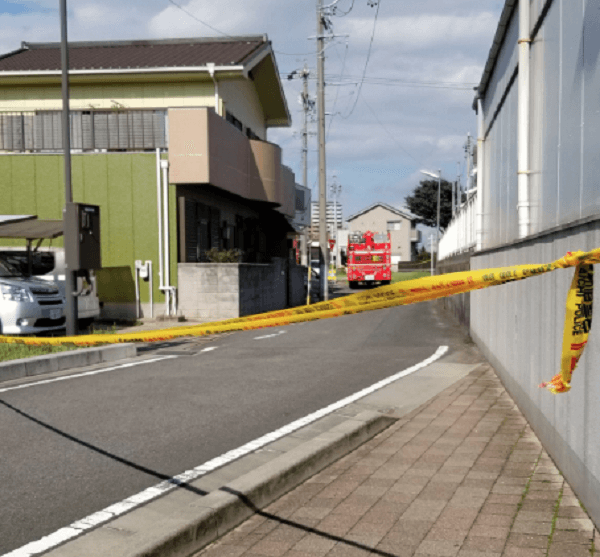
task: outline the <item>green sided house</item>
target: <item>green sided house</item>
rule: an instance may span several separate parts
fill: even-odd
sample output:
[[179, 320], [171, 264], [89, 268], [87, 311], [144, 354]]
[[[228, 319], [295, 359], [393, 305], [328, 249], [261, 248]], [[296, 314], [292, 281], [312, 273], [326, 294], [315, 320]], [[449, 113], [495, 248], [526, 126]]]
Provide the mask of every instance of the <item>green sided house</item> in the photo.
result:
[[[69, 43], [73, 201], [100, 205], [103, 267], [97, 278], [102, 313], [105, 318], [129, 318], [179, 313], [191, 318], [214, 319], [270, 310], [300, 303], [303, 298], [302, 268], [296, 268], [290, 256], [294, 229], [292, 223], [297, 206], [295, 176], [281, 161], [281, 148], [267, 140], [268, 128], [289, 126], [291, 121], [271, 44], [265, 35], [219, 39], [190, 39]], [[35, 214], [41, 219], [62, 219], [64, 188], [61, 122], [61, 86], [60, 45], [23, 43], [19, 50], [0, 56], [0, 214]], [[240, 250], [238, 263], [214, 263], [209, 261], [210, 250]], [[23, 245], [16, 240], [3, 240], [3, 246]], [[51, 247], [61, 247], [60, 238]]]

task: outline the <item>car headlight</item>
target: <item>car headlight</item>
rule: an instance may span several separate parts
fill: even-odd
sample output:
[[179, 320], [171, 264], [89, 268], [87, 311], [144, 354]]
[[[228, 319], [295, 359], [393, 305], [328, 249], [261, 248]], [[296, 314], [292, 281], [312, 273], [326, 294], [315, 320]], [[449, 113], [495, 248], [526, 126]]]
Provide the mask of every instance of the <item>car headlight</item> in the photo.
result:
[[0, 291], [2, 294], [3, 299], [16, 302], [26, 302], [33, 301], [29, 292], [27, 289], [19, 287], [1, 284], [0, 287]]

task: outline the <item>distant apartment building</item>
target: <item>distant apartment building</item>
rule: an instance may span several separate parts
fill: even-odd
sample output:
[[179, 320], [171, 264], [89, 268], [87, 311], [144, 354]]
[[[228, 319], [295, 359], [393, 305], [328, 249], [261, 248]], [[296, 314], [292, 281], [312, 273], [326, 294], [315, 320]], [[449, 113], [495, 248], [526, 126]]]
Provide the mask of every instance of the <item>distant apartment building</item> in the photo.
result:
[[[343, 228], [343, 205], [338, 202], [328, 201], [326, 205], [326, 221], [328, 232], [331, 235], [335, 229], [339, 230]], [[311, 204], [311, 238], [318, 242], [320, 221], [320, 215], [319, 202], [314, 200]]]

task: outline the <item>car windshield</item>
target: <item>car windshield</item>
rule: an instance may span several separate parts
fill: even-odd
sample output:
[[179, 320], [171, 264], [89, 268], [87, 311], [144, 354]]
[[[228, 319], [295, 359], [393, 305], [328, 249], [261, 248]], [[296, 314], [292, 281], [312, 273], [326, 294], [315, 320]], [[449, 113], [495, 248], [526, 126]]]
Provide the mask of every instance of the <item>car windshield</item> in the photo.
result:
[[22, 272], [17, 268], [6, 261], [0, 259], [0, 276], [5, 278], [10, 277], [20, 277], [24, 276]]

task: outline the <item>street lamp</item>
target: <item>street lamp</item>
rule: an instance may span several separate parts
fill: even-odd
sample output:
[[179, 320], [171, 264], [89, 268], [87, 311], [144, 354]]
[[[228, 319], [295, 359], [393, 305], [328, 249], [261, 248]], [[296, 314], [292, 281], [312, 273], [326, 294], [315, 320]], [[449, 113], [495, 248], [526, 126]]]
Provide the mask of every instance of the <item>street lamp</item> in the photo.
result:
[[[438, 188], [437, 211], [437, 215], [436, 238], [436, 257], [435, 274], [437, 274], [437, 258], [439, 250], [439, 242], [440, 220], [440, 213], [441, 191], [441, 168], [437, 174], [429, 171], [421, 170], [420, 172], [425, 175], [434, 178], [438, 180]], [[432, 257], [433, 259], [433, 252]]]

